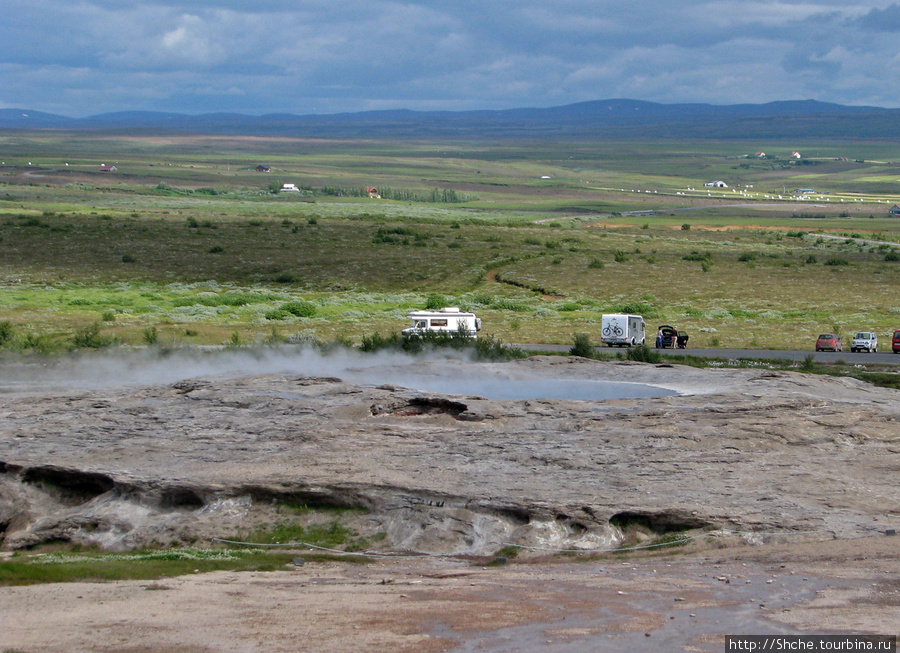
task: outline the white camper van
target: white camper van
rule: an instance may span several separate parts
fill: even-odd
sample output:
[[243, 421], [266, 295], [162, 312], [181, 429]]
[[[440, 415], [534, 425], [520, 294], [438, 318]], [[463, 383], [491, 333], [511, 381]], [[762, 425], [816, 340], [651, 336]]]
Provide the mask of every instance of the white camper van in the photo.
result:
[[642, 346], [645, 341], [645, 323], [642, 316], [623, 314], [603, 314], [601, 320], [601, 341], [609, 346]]
[[435, 311], [422, 310], [410, 312], [408, 317], [413, 322], [409, 328], [402, 330], [403, 336], [418, 336], [427, 332], [447, 334], [452, 335], [464, 332], [469, 337], [476, 338], [476, 332], [481, 330], [481, 319], [476, 317], [473, 313], [463, 312], [457, 307], [445, 307]]

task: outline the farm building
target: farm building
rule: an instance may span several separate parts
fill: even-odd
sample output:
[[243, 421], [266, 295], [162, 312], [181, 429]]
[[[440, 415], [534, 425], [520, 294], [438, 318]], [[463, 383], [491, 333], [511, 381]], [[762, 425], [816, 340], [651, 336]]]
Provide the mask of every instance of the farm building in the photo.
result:
[[259, 165], [254, 169], [258, 172], [270, 172], [272, 167], [264, 165]]
[[728, 188], [727, 183], [721, 180], [717, 180], [709, 182], [704, 184], [704, 187], [724, 188]]
[[100, 167], [100, 171], [103, 172], [117, 172], [117, 167], [113, 165], [101, 164]]

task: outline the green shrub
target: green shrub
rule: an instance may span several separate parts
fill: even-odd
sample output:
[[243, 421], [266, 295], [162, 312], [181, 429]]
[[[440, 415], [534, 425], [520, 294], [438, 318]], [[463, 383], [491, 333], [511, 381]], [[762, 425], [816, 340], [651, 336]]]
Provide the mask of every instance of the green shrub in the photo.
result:
[[498, 310], [504, 310], [516, 312], [525, 312], [530, 310], [526, 304], [509, 298], [498, 298], [492, 302], [492, 307]]
[[101, 323], [95, 322], [80, 329], [73, 335], [72, 342], [73, 348], [90, 348], [97, 349], [107, 347], [112, 345], [116, 342], [114, 338], [100, 334]]
[[221, 246], [217, 245], [211, 247], [208, 251], [210, 253], [222, 253], [225, 249]]
[[385, 350], [401, 351], [412, 354], [441, 349], [469, 351], [476, 360], [508, 360], [528, 356], [524, 351], [504, 346], [501, 341], [489, 335], [476, 338], [468, 337], [464, 330], [457, 333], [451, 332], [428, 332], [415, 336], [406, 336], [394, 332], [385, 336], [378, 333], [363, 337], [359, 350], [369, 353]]
[[628, 349], [626, 356], [628, 360], [655, 364], [661, 361], [660, 353], [654, 349], [650, 349], [645, 344], [638, 347]]
[[409, 237], [423, 236], [406, 227], [397, 226], [395, 227], [379, 227], [373, 236], [372, 241], [375, 244], [385, 243], [390, 244], [409, 244]]
[[826, 260], [824, 264], [830, 266], [848, 266], [850, 262], [845, 259], [838, 257], [831, 257]]
[[578, 333], [573, 335], [573, 345], [569, 351], [569, 356], [577, 356], [585, 358], [596, 358], [596, 351], [590, 340], [589, 334]]
[[287, 312], [297, 317], [312, 317], [316, 314], [317, 310], [316, 306], [313, 303], [306, 300], [298, 300], [282, 304], [279, 309]]
[[50, 338], [47, 334], [34, 332], [29, 332], [25, 334], [22, 343], [22, 349], [31, 349], [38, 352], [44, 353], [48, 353], [56, 348]]
[[376, 332], [369, 336], [363, 336], [360, 347], [360, 350], [367, 353], [373, 353], [385, 349], [401, 349], [402, 343], [402, 336], [396, 332], [393, 332], [387, 336], [383, 336]]
[[700, 252], [693, 250], [688, 254], [682, 256], [682, 260], [693, 261], [704, 261], [708, 262], [712, 260], [712, 254], [709, 252]]
[[438, 310], [443, 307], [447, 306], [446, 302], [446, 298], [442, 295], [436, 294], [430, 294], [426, 300], [425, 307], [426, 310]]
[[0, 323], [0, 346], [12, 340], [14, 336], [14, 329], [10, 320], [5, 320]]
[[172, 304], [177, 307], [199, 305], [212, 307], [225, 306], [235, 307], [258, 303], [262, 303], [274, 300], [280, 299], [281, 295], [269, 293], [237, 292], [222, 293], [224, 294], [198, 296], [194, 295], [173, 300]]
[[613, 312], [629, 314], [640, 315], [646, 318], [651, 318], [659, 316], [659, 311], [650, 304], [643, 302], [633, 302], [621, 306]]
[[288, 283], [293, 283], [297, 280], [294, 274], [288, 273], [279, 273], [275, 278], [275, 282], [287, 284]]
[[682, 224], [681, 228], [683, 231], [687, 231], [691, 229], [691, 225], [689, 223], [686, 223]]
[[589, 262], [588, 267], [590, 269], [602, 269], [604, 266], [604, 262], [597, 258], [594, 258]]
[[900, 253], [892, 251], [884, 255], [884, 261], [889, 262], [900, 262]]
[[151, 326], [144, 329], [142, 334], [142, 338], [145, 344], [150, 345], [157, 344], [158, 340], [158, 331], [156, 326]]

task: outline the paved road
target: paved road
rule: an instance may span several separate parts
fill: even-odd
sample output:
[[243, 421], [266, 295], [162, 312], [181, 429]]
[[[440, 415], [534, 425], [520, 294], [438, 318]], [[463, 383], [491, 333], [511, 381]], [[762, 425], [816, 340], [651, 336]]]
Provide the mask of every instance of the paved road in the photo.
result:
[[[705, 358], [763, 360], [779, 360], [802, 361], [811, 354], [816, 362], [839, 362], [865, 364], [891, 364], [900, 366], [900, 354], [892, 354], [889, 347], [887, 352], [870, 353], [832, 352], [817, 352], [809, 350], [765, 350], [757, 349], [690, 348], [682, 350], [674, 349], [655, 350], [668, 357], [682, 357], [687, 355]], [[571, 350], [571, 345], [527, 344], [512, 344], [513, 347], [533, 351], [553, 353], [563, 353]], [[597, 351], [611, 353], [620, 352], [625, 353], [626, 349], [603, 347], [596, 347]]]

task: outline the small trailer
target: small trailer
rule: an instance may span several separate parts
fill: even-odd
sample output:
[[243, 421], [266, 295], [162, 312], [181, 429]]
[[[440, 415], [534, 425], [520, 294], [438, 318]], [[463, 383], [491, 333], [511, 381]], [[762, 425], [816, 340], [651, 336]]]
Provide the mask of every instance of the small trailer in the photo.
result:
[[641, 315], [615, 314], [603, 314], [601, 318], [601, 341], [608, 346], [623, 346], [627, 347], [642, 346], [645, 341], [645, 323]]
[[420, 336], [426, 333], [435, 333], [451, 335], [460, 334], [475, 339], [477, 331], [481, 331], [481, 319], [476, 317], [474, 313], [463, 312], [457, 307], [445, 307], [435, 311], [423, 310], [410, 312], [407, 317], [412, 321], [411, 326], [401, 331], [403, 336]]

